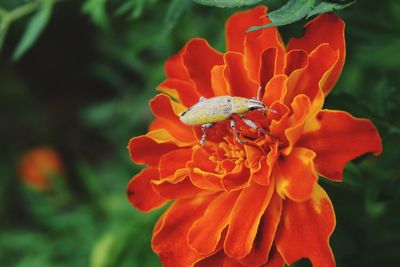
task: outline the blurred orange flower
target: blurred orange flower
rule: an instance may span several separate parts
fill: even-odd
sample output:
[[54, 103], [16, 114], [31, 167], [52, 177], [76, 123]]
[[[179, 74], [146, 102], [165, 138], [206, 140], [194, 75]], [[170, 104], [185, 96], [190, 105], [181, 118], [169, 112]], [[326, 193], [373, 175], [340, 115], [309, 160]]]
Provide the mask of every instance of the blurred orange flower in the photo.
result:
[[[210, 47], [206, 40], [196, 38], [189, 41], [181, 51], [166, 62], [167, 79], [157, 88], [163, 93], [151, 100], [150, 106], [155, 116], [148, 133], [130, 140], [129, 149], [132, 161], [149, 166], [131, 180], [127, 189], [129, 201], [142, 212], [159, 208], [170, 200], [174, 201], [155, 226], [152, 242], [153, 249], [159, 256], [164, 266], [178, 267], [199, 266], [281, 266], [292, 263], [302, 258], [308, 258], [314, 266], [335, 266], [335, 261], [328, 241], [335, 227], [335, 214], [327, 193], [317, 184], [319, 175], [333, 181], [341, 181], [343, 169], [347, 162], [368, 152], [379, 154], [381, 150], [381, 140], [375, 127], [369, 120], [356, 118], [345, 112], [322, 109], [324, 99], [336, 82], [345, 62], [344, 22], [333, 14], [321, 15], [307, 24], [305, 35], [298, 39], [291, 39], [285, 48], [276, 27], [244, 34], [250, 26], [265, 24], [269, 22], [265, 15], [268, 8], [261, 6], [244, 12], [239, 12], [230, 17], [226, 25], [227, 52], [223, 54]], [[234, 137], [228, 123], [220, 123], [208, 131], [208, 141], [203, 149], [199, 144], [201, 133], [198, 127], [189, 127], [180, 122], [178, 114], [198, 101], [201, 95], [207, 98], [224, 95], [254, 97], [260, 85], [265, 87], [264, 104], [278, 112], [268, 114], [266, 118], [255, 111], [249, 117], [277, 138], [261, 135], [238, 121], [238, 130], [242, 137], [248, 141], [245, 145], [238, 143]]]
[[22, 180], [25, 184], [41, 191], [51, 190], [51, 180], [50, 180], [53, 175], [59, 175], [63, 173], [63, 165], [58, 153], [49, 147], [39, 147], [26, 152], [23, 156], [20, 163], [20, 175]]

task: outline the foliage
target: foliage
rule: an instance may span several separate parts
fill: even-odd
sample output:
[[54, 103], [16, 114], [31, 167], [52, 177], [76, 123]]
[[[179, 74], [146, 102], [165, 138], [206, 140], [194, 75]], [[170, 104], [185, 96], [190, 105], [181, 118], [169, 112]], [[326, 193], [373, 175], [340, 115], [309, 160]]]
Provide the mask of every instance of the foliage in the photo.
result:
[[[157, 257], [151, 252], [150, 239], [152, 229], [158, 214], [140, 214], [129, 204], [125, 195], [125, 187], [134, 172], [138, 172], [140, 168], [131, 164], [126, 148], [128, 139], [145, 131], [151, 118], [147, 102], [157, 92], [153, 89], [164, 77], [163, 62], [180, 49], [187, 40], [195, 36], [205, 37], [216, 48], [224, 50], [224, 24], [228, 15], [238, 10], [203, 6], [189, 1], [133, 0], [83, 1], [40, 1], [2, 0], [0, 4], [0, 38], [3, 42], [0, 58], [0, 144], [2, 151], [0, 158], [0, 266], [159, 266]], [[400, 4], [396, 1], [382, 1], [364, 0], [337, 12], [346, 22], [347, 54], [346, 64], [341, 78], [326, 102], [325, 107], [346, 110], [358, 117], [370, 118], [378, 128], [384, 141], [384, 152], [380, 157], [368, 156], [356, 160], [346, 168], [343, 184], [324, 183], [336, 209], [337, 225], [332, 242], [338, 266], [396, 266], [400, 259], [397, 250], [400, 239], [399, 223], [400, 189], [399, 169], [400, 117], [400, 79], [398, 72], [400, 65]], [[18, 162], [24, 152], [33, 147], [44, 144], [53, 146], [62, 155], [67, 169], [65, 190], [70, 196], [68, 200], [57, 198], [57, 194], [34, 192], [23, 186], [18, 177]], [[283, 36], [300, 36], [307, 12], [299, 22], [282, 27]], [[260, 2], [270, 6], [270, 10], [279, 10], [287, 1], [271, 0]], [[14, 12], [27, 5], [36, 5], [16, 17]], [[45, 12], [44, 2], [52, 3]], [[306, 260], [297, 266], [309, 266]]]
[[248, 29], [248, 32], [250, 32], [266, 28], [277, 26], [281, 26], [293, 23], [297, 21], [301, 20], [306, 17], [308, 18], [312, 16], [337, 10], [343, 9], [355, 3], [355, 1], [346, 2], [342, 3], [338, 3], [326, 2], [322, 1], [315, 5], [316, 0], [289, 0], [286, 4], [279, 9], [269, 13], [268, 17], [271, 21], [271, 23], [259, 26], [254, 26]]

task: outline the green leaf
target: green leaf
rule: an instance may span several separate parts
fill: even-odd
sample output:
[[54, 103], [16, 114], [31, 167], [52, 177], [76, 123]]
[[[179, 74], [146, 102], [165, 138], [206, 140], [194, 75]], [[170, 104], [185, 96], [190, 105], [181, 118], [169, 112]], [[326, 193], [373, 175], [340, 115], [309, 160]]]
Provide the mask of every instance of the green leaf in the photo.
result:
[[173, 0], [169, 5], [166, 16], [165, 15], [164, 22], [164, 32], [167, 33], [171, 31], [174, 27], [179, 19], [182, 15], [186, 8], [189, 6], [190, 2], [186, 0]]
[[0, 52], [2, 49], [2, 47], [4, 43], [4, 41], [8, 31], [9, 25], [7, 22], [3, 21], [2, 22], [0, 25]]
[[340, 10], [352, 5], [357, 1], [355, 0], [352, 1], [340, 3], [326, 2], [322, 2], [317, 5], [311, 9], [308, 13], [306, 18], [308, 18], [312, 16], [324, 13]]
[[262, 1], [263, 0], [192, 0], [195, 2], [199, 4], [210, 6], [214, 6], [224, 8], [240, 7], [243, 6], [253, 5]]
[[82, 7], [83, 14], [84, 13], [88, 15], [89, 15], [93, 23], [103, 28], [103, 29], [107, 28], [108, 24], [108, 16], [106, 10], [106, 4], [107, 0], [86, 0]]
[[44, 29], [48, 22], [50, 18], [52, 12], [52, 8], [54, 3], [53, 0], [47, 0], [42, 2], [42, 5], [36, 14], [31, 18], [25, 31], [19, 43], [12, 56], [14, 60], [18, 60], [36, 41]]
[[316, 0], [290, 0], [283, 6], [281, 8], [270, 13], [268, 16], [272, 23], [259, 26], [254, 26], [249, 28], [246, 32], [250, 32], [266, 28], [285, 25], [298, 21], [302, 19], [306, 16], [313, 6]]

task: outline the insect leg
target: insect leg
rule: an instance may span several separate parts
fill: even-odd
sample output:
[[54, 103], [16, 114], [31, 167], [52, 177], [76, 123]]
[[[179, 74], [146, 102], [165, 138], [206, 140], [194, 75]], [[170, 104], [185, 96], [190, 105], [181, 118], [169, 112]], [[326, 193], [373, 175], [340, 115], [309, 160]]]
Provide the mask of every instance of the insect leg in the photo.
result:
[[206, 129], [208, 129], [214, 126], [215, 123], [209, 123], [201, 125], [202, 133], [203, 133], [200, 141], [200, 145], [203, 147], [205, 145], [206, 141], [207, 134], [206, 133]]
[[265, 88], [261, 86], [258, 88], [257, 96], [256, 100], [261, 101], [261, 99], [263, 96], [265, 92]]
[[234, 119], [231, 119], [230, 122], [230, 127], [231, 127], [234, 134], [239, 143], [244, 144], [245, 144], [245, 140], [244, 142], [240, 137], [238, 132], [237, 131], [236, 127], [236, 123]]
[[247, 126], [248, 126], [253, 129], [254, 129], [263, 134], [268, 135], [272, 137], [268, 132], [263, 129], [259, 127], [252, 121], [244, 117], [241, 117], [241, 118]]

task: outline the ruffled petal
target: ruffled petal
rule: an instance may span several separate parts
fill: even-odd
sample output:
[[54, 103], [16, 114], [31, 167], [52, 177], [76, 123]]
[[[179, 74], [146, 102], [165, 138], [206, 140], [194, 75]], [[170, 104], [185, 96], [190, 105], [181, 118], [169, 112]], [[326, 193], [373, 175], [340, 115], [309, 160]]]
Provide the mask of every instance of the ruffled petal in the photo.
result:
[[241, 192], [236, 205], [231, 216], [231, 221], [225, 241], [224, 246], [225, 253], [230, 257], [237, 259], [241, 259], [250, 253], [256, 236], [260, 220], [271, 199], [274, 189], [274, 185], [264, 186], [256, 184], [252, 184]]
[[172, 79], [176, 79], [184, 81], [190, 81], [187, 68], [184, 65], [182, 59], [182, 54], [185, 50], [185, 48], [182, 48], [177, 54], [170, 57], [166, 62], [164, 67], [165, 67], [166, 76]]
[[238, 96], [247, 98], [256, 97], [259, 85], [253, 80], [249, 78], [247, 70], [245, 69], [244, 58], [242, 54], [235, 52], [227, 52], [224, 56], [224, 58], [226, 65], [224, 72], [224, 76], [228, 84], [228, 89], [229, 95], [234, 96]]
[[278, 74], [282, 72], [278, 68], [281, 66], [277, 66], [278, 62], [277, 58], [278, 56], [278, 50], [276, 47], [272, 47], [263, 51], [260, 56], [261, 57], [261, 61], [259, 73], [259, 79], [260, 85], [263, 89], [273, 76]]
[[287, 92], [287, 88], [286, 84], [288, 76], [284, 75], [275, 75], [267, 84], [265, 88], [265, 92], [264, 96], [262, 100], [268, 108], [269, 107], [276, 101], [280, 102], [283, 102]]
[[226, 256], [223, 251], [224, 250], [222, 250], [217, 253], [198, 262], [193, 266], [196, 267], [219, 267], [223, 266]]
[[293, 101], [291, 105], [293, 113], [288, 119], [286, 128], [284, 131], [284, 135], [287, 141], [287, 146], [281, 151], [285, 155], [289, 155], [292, 151], [295, 145], [302, 134], [305, 122], [309, 118], [311, 109], [311, 103], [309, 99], [306, 95], [302, 94], [296, 96]]
[[200, 169], [193, 165], [189, 164], [188, 166], [190, 169], [190, 179], [193, 184], [194, 185], [199, 188], [206, 190], [215, 191], [222, 191], [224, 190], [222, 184], [221, 185], [222, 174], [216, 174], [211, 172], [207, 172]]
[[[255, 80], [259, 78], [260, 74], [260, 71], [263, 59], [263, 53], [271, 48], [275, 48], [274, 65], [273, 69], [275, 74], [282, 74], [284, 65], [285, 53], [285, 49], [279, 33], [276, 27], [269, 27], [271, 28], [263, 29], [258, 31], [247, 33], [245, 37], [245, 41], [244, 52], [246, 60], [246, 65], [249, 72], [250, 77]], [[266, 15], [266, 14], [258, 19], [259, 22], [251, 26], [263, 24], [267, 24], [271, 22]]]
[[152, 188], [151, 180], [157, 180], [159, 176], [157, 169], [150, 168], [143, 170], [132, 178], [127, 187], [127, 193], [129, 201], [137, 208], [143, 212], [147, 212], [158, 208], [165, 204], [166, 199], [162, 197], [156, 192]]
[[287, 106], [277, 101], [275, 101], [268, 107], [276, 111], [276, 113], [269, 112], [267, 115], [267, 121], [270, 125], [270, 134], [276, 138], [280, 138], [278, 139], [283, 142], [284, 141], [283, 134], [287, 126], [290, 109]]
[[188, 81], [184, 81], [176, 79], [167, 79], [158, 86], [157, 89], [158, 90], [170, 96], [176, 97], [179, 101], [181, 103], [186, 107], [190, 107], [198, 102], [200, 96], [195, 89], [193, 84], [192, 83]]
[[305, 27], [305, 35], [301, 38], [294, 38], [289, 41], [287, 48], [288, 50], [301, 49], [310, 53], [318, 46], [323, 43], [328, 43], [331, 48], [338, 51], [339, 57], [329, 76], [326, 79], [325, 83], [322, 87], [323, 93], [328, 94], [335, 84], [342, 70], [344, 64], [346, 51], [345, 50], [345, 45], [344, 30], [345, 24], [340, 18], [332, 14], [323, 14], [309, 22]]
[[283, 258], [277, 250], [275, 246], [274, 245], [271, 249], [271, 250], [267, 264], [266, 264], [261, 267], [283, 267], [285, 264], [285, 262]]
[[187, 167], [189, 170], [190, 180], [196, 187], [201, 188], [205, 190], [216, 191], [223, 191], [223, 187], [221, 181], [223, 174], [215, 173], [215, 170], [217, 166], [216, 163], [209, 159], [209, 156], [204, 149], [199, 148], [195, 150], [194, 149], [192, 161], [188, 162]]
[[215, 96], [224, 96], [229, 95], [228, 86], [228, 84], [225, 78], [224, 73], [225, 69], [225, 65], [221, 65], [223, 66], [215, 66], [212, 68], [211, 75], [211, 81]]
[[192, 154], [192, 149], [190, 148], [180, 148], [182, 149], [177, 149], [167, 153], [162, 156], [159, 163], [160, 179], [163, 179], [164, 177], [173, 176], [177, 173], [178, 170], [186, 167], [186, 163], [190, 160], [191, 160]]
[[133, 162], [137, 164], [143, 164], [155, 167], [158, 166], [159, 161], [162, 155], [173, 150], [179, 148], [176, 144], [172, 142], [158, 142], [146, 135], [135, 137], [130, 140], [128, 146], [130, 156]]
[[289, 200], [285, 200], [282, 215], [282, 222], [279, 227], [276, 238], [276, 245], [280, 254], [282, 255], [285, 261], [289, 265], [303, 258], [309, 258], [313, 266], [335, 267], [335, 261], [329, 243], [329, 239], [335, 227], [335, 217], [333, 207], [331, 202], [325, 191], [317, 184], [310, 200], [303, 202], [296, 202]]
[[338, 61], [340, 56], [339, 51], [335, 51], [326, 43], [320, 45], [311, 52], [310, 53], [308, 59], [308, 64], [303, 68], [293, 71], [289, 77], [287, 83], [288, 92], [285, 101], [286, 104], [290, 104], [293, 99], [296, 95], [303, 94], [307, 95], [312, 102], [320, 88], [326, 88], [326, 83], [329, 79], [330, 75], [334, 69], [335, 65]]
[[182, 54], [182, 60], [188, 71], [190, 78], [194, 83], [196, 87], [198, 94], [207, 98], [213, 97], [214, 93], [211, 84], [211, 71], [214, 66], [224, 64], [222, 54], [217, 51], [210, 46], [206, 40], [198, 38], [194, 38], [189, 41], [186, 45], [185, 50]]
[[[234, 51], [244, 53], [244, 42], [247, 30], [252, 26], [259, 25], [263, 25], [265, 21], [264, 21], [259, 18], [266, 17], [267, 7], [263, 6], [259, 6], [242, 12], [238, 12], [229, 17], [226, 23], [226, 35], [227, 51]], [[260, 31], [256, 31], [252, 33], [247, 33], [257, 37], [260, 33]]]
[[182, 177], [184, 178], [174, 181], [152, 181], [153, 185], [153, 188], [158, 194], [167, 199], [184, 199], [198, 197], [196, 196], [208, 195], [214, 192], [204, 190], [193, 185], [189, 177]]
[[257, 162], [257, 166], [251, 168], [251, 173], [250, 180], [255, 182], [261, 185], [268, 185], [270, 182], [270, 176], [274, 165], [279, 155], [278, 148], [278, 144], [276, 141], [274, 144], [270, 145], [270, 150], [267, 155], [268, 156], [261, 156], [261, 157]]
[[276, 181], [277, 191], [283, 199], [286, 196], [294, 201], [303, 201], [309, 199], [313, 192], [318, 179], [317, 173], [315, 169], [313, 161], [316, 155], [312, 150], [299, 147], [295, 147], [290, 155], [286, 157], [283, 157], [277, 161], [274, 170], [273, 175]]
[[244, 267], [241, 263], [237, 261], [237, 260], [227, 256], [226, 255], [224, 263], [222, 267]]
[[267, 16], [267, 7], [263, 6], [259, 6], [244, 12], [238, 12], [229, 18], [226, 25], [226, 30], [227, 50], [239, 52], [245, 54], [246, 67], [249, 71], [250, 78], [256, 81], [259, 79], [261, 63], [261, 54], [269, 48], [276, 48], [277, 53], [276, 62], [276, 73], [282, 73], [284, 60], [284, 48], [279, 34], [275, 26], [273, 27], [248, 33], [245, 32], [252, 26], [258, 26], [270, 23], [270, 21]]
[[286, 55], [286, 60], [284, 70], [284, 72], [288, 77], [293, 71], [304, 68], [308, 63], [308, 54], [306, 51], [298, 49], [293, 49], [295, 50], [290, 50]]
[[[183, 106], [173, 101], [167, 95], [159, 94], [153, 98], [150, 102], [150, 106], [153, 113], [159, 121], [158, 125], [169, 132], [172, 136], [178, 140], [185, 142], [191, 143], [195, 143], [197, 139], [193, 132], [192, 127], [186, 125], [181, 122], [179, 118], [178, 114], [187, 109]], [[152, 125], [151, 129], [155, 129], [154, 125]]]
[[381, 153], [382, 147], [381, 139], [374, 125], [369, 120], [356, 118], [345, 112], [341, 111], [325, 110], [319, 112], [309, 127], [308, 132], [303, 135], [297, 145], [308, 148], [316, 152], [315, 164], [319, 174], [334, 181], [341, 181], [344, 167], [347, 162], [364, 154], [371, 152], [377, 154]]
[[214, 196], [210, 196], [206, 197], [198, 197], [191, 199], [179, 200], [175, 201], [169, 209], [165, 213], [157, 225], [152, 238], [152, 248], [159, 256], [164, 267], [185, 267], [192, 266], [197, 262], [206, 257], [205, 255], [201, 255], [192, 250], [187, 243], [187, 236], [190, 228], [204, 213]]
[[270, 260], [269, 256], [273, 243], [276, 231], [280, 220], [282, 209], [282, 200], [276, 192], [274, 192], [269, 204], [262, 218], [261, 218], [257, 233], [252, 249], [248, 255], [244, 258], [239, 261], [246, 266], [260, 266]]
[[250, 182], [250, 171], [243, 163], [235, 166], [235, 168], [230, 172], [223, 176], [221, 182], [224, 189], [224, 190], [229, 192], [235, 190], [241, 189], [248, 186]]
[[215, 251], [220, 240], [223, 231], [230, 222], [230, 216], [238, 198], [239, 192], [233, 192], [229, 193], [222, 193], [213, 200], [202, 217], [194, 223], [189, 232], [188, 241], [189, 246], [198, 253], [203, 255], [207, 255]]

